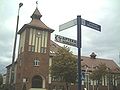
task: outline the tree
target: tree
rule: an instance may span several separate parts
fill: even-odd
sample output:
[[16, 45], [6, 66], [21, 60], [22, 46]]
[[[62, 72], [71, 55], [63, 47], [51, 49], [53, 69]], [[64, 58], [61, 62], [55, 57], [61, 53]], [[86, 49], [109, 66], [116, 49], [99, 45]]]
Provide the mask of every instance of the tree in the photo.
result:
[[64, 47], [66, 46], [59, 48], [58, 47], [58, 51], [55, 56], [54, 58], [53, 56], [52, 62], [52, 66], [50, 68], [52, 78], [57, 79], [57, 81], [62, 81], [66, 83], [67, 90], [68, 90], [69, 84], [71, 83], [75, 83], [76, 82], [77, 74], [77, 68], [76, 57], [71, 53], [73, 52], [71, 52], [69, 47]]
[[99, 87], [100, 81], [103, 79], [101, 78], [108, 74], [108, 72], [106, 64], [102, 63], [101, 62], [93, 72], [92, 70], [92, 73], [90, 75], [90, 79], [94, 80], [92, 81], [96, 80], [97, 82], [97, 90]]
[[0, 75], [0, 89], [1, 89], [3, 82], [3, 78], [1, 73]]

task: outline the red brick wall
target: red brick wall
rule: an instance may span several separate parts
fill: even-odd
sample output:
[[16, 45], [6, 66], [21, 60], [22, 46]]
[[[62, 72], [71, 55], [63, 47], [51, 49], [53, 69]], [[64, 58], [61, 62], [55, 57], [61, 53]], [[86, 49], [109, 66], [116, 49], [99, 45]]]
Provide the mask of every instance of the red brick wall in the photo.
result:
[[[30, 52], [28, 51], [28, 47], [29, 41], [28, 43], [29, 39], [29, 29], [27, 29], [26, 32], [26, 36], [25, 47], [25, 51], [18, 55], [17, 63], [17, 67], [16, 80], [16, 90], [22, 90], [23, 84], [23, 78], [26, 78], [27, 79], [26, 86], [27, 90], [31, 88], [32, 81], [32, 77], [36, 75], [40, 75], [40, 76], [44, 77], [45, 81], [45, 88], [48, 88], [48, 81], [49, 65], [49, 54], [50, 50], [49, 52], [50, 48], [50, 32], [48, 35], [48, 40], [47, 49], [47, 53], [42, 53]], [[38, 66], [34, 66], [33, 63], [36, 57], [40, 60], [40, 65]], [[21, 67], [20, 64], [20, 59], [21, 61]]]

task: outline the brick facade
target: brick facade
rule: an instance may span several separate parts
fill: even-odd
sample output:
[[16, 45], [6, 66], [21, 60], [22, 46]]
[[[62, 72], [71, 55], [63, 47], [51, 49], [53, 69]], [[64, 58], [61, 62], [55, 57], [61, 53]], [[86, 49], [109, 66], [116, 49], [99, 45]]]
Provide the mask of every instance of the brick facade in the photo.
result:
[[[37, 8], [36, 8], [32, 16], [32, 20], [29, 24], [25, 24], [18, 32], [20, 35], [19, 52], [17, 60], [16, 59], [17, 64], [16, 69], [17, 67], [16, 74], [16, 79], [15, 86], [15, 90], [23, 90], [23, 88], [26, 88], [26, 90], [30, 90], [28, 89], [36, 87], [47, 89], [45, 88], [48, 88], [48, 83], [49, 65], [49, 61], [50, 43], [50, 36], [51, 34], [54, 30], [51, 29], [46, 26], [40, 19], [42, 16]], [[37, 79], [35, 79], [33, 81], [33, 77], [35, 77], [35, 76], [42, 79], [40, 83], [42, 85], [39, 85], [35, 86], [34, 81], [35, 80], [37, 81]], [[36, 35], [40, 34], [40, 36], [39, 37]], [[32, 38], [31, 40], [29, 39]], [[29, 43], [32, 42], [31, 44]], [[32, 46], [34, 47], [29, 47]], [[22, 43], [21, 41], [22, 39]], [[41, 48], [40, 46], [41, 44]], [[31, 35], [33, 36], [30, 36]], [[45, 44], [42, 44], [43, 43]]]

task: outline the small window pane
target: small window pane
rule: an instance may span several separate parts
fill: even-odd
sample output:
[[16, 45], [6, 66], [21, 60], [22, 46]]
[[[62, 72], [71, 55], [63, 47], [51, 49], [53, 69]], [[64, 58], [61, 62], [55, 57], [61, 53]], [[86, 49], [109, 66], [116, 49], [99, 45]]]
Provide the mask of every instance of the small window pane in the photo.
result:
[[35, 50], [35, 46], [32, 46], [32, 50], [30, 51], [34, 52]]
[[39, 60], [34, 60], [34, 66], [39, 66], [40, 62]]
[[35, 50], [35, 46], [31, 45], [30, 46], [29, 44], [28, 51], [30, 51], [34, 52]]
[[31, 46], [29, 44], [28, 51], [31, 51]]
[[45, 47], [41, 47], [41, 51], [39, 52], [43, 53], [46, 53], [46, 48]]

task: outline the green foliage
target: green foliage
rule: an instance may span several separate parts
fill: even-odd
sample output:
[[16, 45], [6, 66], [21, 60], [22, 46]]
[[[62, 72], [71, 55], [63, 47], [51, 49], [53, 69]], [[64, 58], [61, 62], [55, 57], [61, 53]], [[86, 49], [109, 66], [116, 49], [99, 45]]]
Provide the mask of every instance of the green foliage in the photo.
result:
[[9, 85], [7, 84], [2, 84], [1, 88], [0, 89], [1, 90], [9, 90]]
[[1, 86], [3, 82], [3, 78], [1, 73], [0, 75], [0, 86]]
[[96, 80], [97, 82], [97, 90], [99, 89], [100, 81], [103, 79], [101, 78], [108, 74], [108, 72], [106, 64], [102, 63], [100, 64], [99, 64], [97, 68], [93, 71], [92, 72], [90, 75], [90, 79], [94, 80], [92, 81]]
[[3, 79], [2, 74], [0, 74], [0, 89], [2, 89]]
[[10, 85], [4, 84], [3, 83], [3, 77], [1, 73], [0, 76], [0, 90], [8, 90], [9, 86]]
[[96, 80], [100, 81], [102, 78], [104, 76], [108, 73], [106, 64], [102, 63], [100, 64], [99, 65], [90, 75], [90, 79], [95, 80]]
[[52, 62], [52, 66], [50, 67], [51, 75], [53, 78], [58, 80], [59, 81], [63, 81], [67, 83], [75, 83], [76, 82], [77, 72], [77, 68], [76, 57], [74, 56], [73, 55], [69, 48], [67, 47], [61, 47], [63, 48], [59, 48], [57, 53], [56, 54], [54, 58], [53, 56]]

